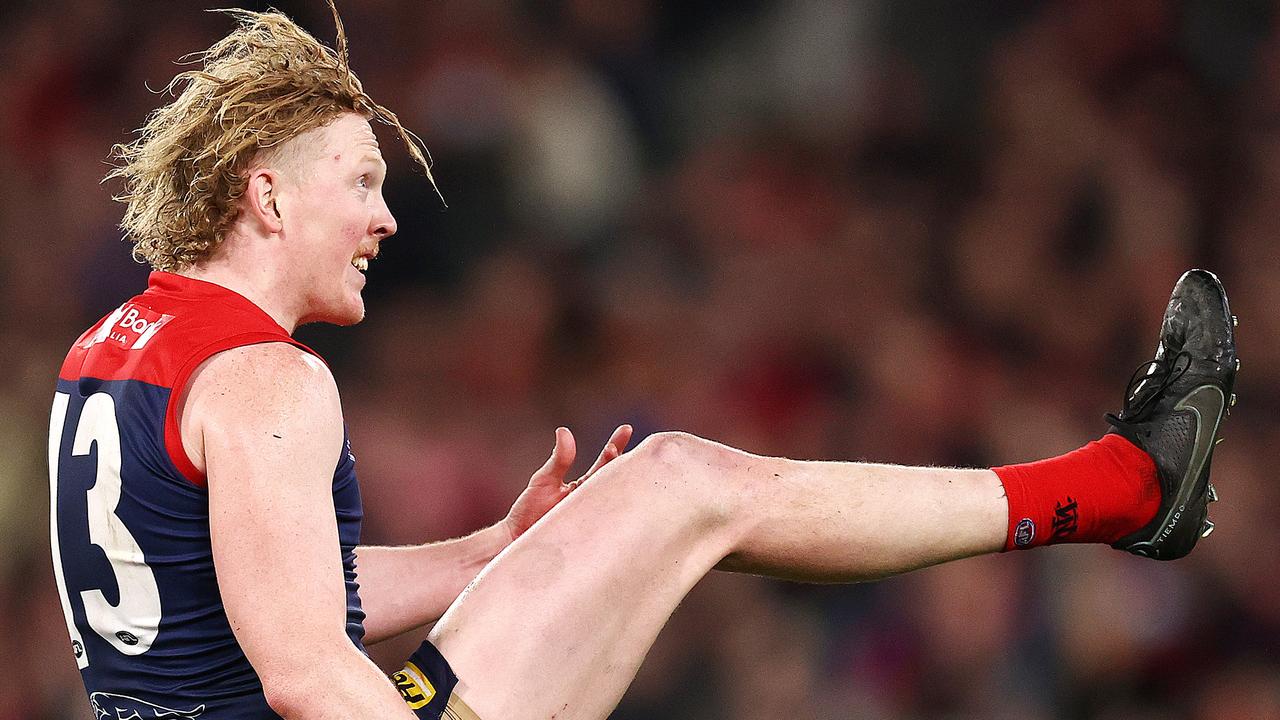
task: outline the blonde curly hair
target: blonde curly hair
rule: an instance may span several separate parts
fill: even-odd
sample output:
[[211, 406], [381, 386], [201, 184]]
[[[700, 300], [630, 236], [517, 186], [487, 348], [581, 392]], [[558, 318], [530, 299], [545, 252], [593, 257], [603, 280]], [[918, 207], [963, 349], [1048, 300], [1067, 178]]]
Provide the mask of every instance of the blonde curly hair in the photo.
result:
[[402, 126], [394, 113], [370, 99], [349, 67], [346, 35], [333, 0], [327, 0], [337, 28], [337, 50], [328, 48], [279, 11], [222, 10], [238, 21], [238, 27], [207, 50], [187, 57], [203, 67], [178, 74], [164, 90], [176, 98], [152, 113], [135, 141], [113, 146], [114, 168], [105, 178], [123, 180], [124, 190], [113, 197], [127, 206], [121, 226], [133, 246], [133, 257], [157, 270], [175, 271], [200, 263], [214, 252], [239, 214], [239, 201], [248, 186], [245, 171], [257, 156], [304, 132], [328, 124], [344, 113], [354, 112], [396, 128], [414, 161], [423, 167], [434, 188], [428, 152], [419, 138]]

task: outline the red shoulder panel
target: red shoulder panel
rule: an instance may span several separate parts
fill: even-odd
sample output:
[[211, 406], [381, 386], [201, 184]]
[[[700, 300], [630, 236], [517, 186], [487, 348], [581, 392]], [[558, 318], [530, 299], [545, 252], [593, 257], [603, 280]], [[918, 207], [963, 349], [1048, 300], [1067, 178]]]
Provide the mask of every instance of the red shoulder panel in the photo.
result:
[[60, 369], [60, 379], [72, 381], [88, 377], [104, 380], [134, 380], [171, 389], [164, 420], [164, 443], [174, 465], [192, 483], [203, 488], [207, 478], [192, 464], [183, 447], [177, 420], [178, 403], [184, 400], [186, 385], [196, 367], [214, 354], [237, 347], [268, 342], [286, 342], [319, 357], [312, 349], [295, 340], [260, 307], [241, 295], [219, 285], [163, 272], [152, 272], [147, 291], [126, 302], [83, 334], [76, 342]]

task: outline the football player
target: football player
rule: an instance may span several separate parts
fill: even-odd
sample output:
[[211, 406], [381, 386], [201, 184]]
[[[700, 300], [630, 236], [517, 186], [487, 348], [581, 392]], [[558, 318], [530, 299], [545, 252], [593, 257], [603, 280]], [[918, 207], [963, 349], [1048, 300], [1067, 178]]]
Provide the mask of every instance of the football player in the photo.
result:
[[[125, 230], [153, 272], [147, 289], [116, 308], [75, 342], [60, 371], [51, 417], [49, 448], [53, 559], [74, 656], [99, 715], [200, 718], [451, 718], [598, 720], [613, 710], [667, 618], [692, 586], [713, 568], [813, 581], [863, 581], [969, 556], [1057, 543], [1102, 543], [1160, 560], [1184, 556], [1208, 530], [1209, 464], [1237, 370], [1232, 318], [1221, 284], [1207, 271], [1189, 271], [1173, 289], [1154, 359], [1137, 373], [1107, 436], [1059, 458], [992, 469], [921, 468], [761, 457], [683, 433], [658, 433], [623, 455], [631, 428], [618, 428], [584, 482], [563, 482], [576, 450], [570, 432], [557, 430], [556, 449], [502, 522], [463, 539], [405, 549], [360, 546], [361, 503], [337, 388], [325, 361], [291, 336], [304, 323], [354, 324], [363, 318], [364, 271], [398, 227], [383, 198], [386, 165], [369, 121], [394, 125], [414, 158], [427, 167], [421, 148], [389, 110], [370, 99], [349, 67], [341, 24], [335, 52], [279, 13], [232, 12], [238, 27], [202, 55], [202, 67], [178, 76], [175, 99], [150, 117], [140, 137], [119, 152]], [[362, 645], [437, 621], [426, 641], [390, 679], [365, 656]]]

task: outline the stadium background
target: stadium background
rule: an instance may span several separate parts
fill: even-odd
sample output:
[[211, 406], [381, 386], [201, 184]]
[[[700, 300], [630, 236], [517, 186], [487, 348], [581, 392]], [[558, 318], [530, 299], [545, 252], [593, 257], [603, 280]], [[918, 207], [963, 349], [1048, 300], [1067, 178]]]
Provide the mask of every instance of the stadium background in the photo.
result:
[[[1280, 275], [1273, 243], [1280, 211], [1280, 24], [1269, 2], [824, 0], [342, 2], [356, 72], [434, 151], [447, 212], [386, 132], [390, 202], [402, 229], [369, 272], [369, 319], [356, 329], [306, 328], [299, 335], [326, 353], [340, 382], [366, 497], [369, 542], [403, 543], [454, 536], [495, 520], [548, 451], [556, 424], [573, 426], [582, 448], [595, 448], [615, 422], [692, 431], [760, 452], [798, 457], [986, 465], [1057, 454], [1101, 433], [1132, 369], [1149, 355], [1168, 288], [1183, 268], [1202, 264], [1220, 272], [1242, 321], [1240, 402], [1216, 461], [1218, 532], [1188, 560], [1160, 565], [1091, 546], [979, 559], [862, 587], [806, 587], [720, 574], [707, 579], [676, 614], [614, 718], [754, 718], [1202, 720], [1280, 718], [1280, 535], [1275, 529], [1280, 357]], [[130, 137], [186, 52], [206, 47], [230, 25], [195, 2], [6, 1], [0, 14], [0, 508], [0, 720], [89, 717], [49, 572], [44, 438], [54, 370], [73, 337], [146, 281], [114, 229], [121, 211], [99, 184], [110, 144]], [[334, 31], [321, 1], [277, 3], [327, 42]], [[374, 649], [389, 664], [417, 639]]]

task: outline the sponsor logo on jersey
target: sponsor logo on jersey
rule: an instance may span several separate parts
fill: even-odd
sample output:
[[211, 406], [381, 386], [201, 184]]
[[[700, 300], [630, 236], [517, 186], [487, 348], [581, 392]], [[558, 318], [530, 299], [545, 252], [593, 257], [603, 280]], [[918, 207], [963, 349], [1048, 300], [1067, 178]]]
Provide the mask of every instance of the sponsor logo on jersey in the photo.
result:
[[82, 344], [82, 348], [86, 349], [103, 342], [111, 341], [131, 350], [142, 349], [162, 327], [173, 319], [173, 315], [165, 315], [134, 304], [128, 303], [115, 310], [102, 324], [97, 332]]
[[404, 669], [392, 675], [392, 679], [400, 693], [402, 697], [411, 709], [417, 710], [429, 704], [436, 694], [435, 688], [418, 666], [409, 661]]
[[1015, 546], [1020, 547], [1025, 547], [1031, 544], [1035, 537], [1036, 530], [1034, 522], [1029, 518], [1024, 518], [1020, 520], [1015, 529], [1014, 540]]
[[125, 695], [100, 692], [90, 693], [90, 701], [96, 720], [197, 720], [206, 711], [203, 704], [188, 710], [176, 710], [157, 705]]

